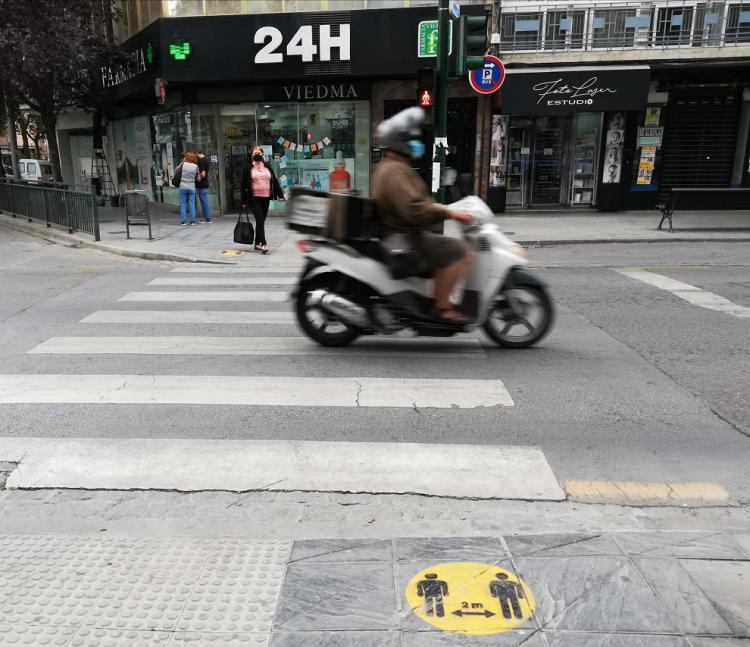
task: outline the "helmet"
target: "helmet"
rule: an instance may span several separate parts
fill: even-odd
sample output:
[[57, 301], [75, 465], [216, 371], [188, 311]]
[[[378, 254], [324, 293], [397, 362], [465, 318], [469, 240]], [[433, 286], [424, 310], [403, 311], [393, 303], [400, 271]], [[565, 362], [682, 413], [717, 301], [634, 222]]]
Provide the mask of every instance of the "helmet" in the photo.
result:
[[410, 140], [420, 138], [422, 133], [422, 124], [424, 120], [424, 111], [419, 107], [415, 106], [403, 110], [380, 124], [377, 129], [376, 135], [381, 147], [389, 149], [407, 156], [411, 156]]

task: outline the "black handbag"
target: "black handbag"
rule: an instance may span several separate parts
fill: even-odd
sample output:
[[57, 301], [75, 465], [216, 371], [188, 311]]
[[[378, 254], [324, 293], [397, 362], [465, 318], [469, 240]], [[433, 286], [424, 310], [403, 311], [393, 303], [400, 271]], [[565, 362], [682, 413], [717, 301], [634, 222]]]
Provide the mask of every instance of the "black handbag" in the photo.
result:
[[396, 232], [388, 235], [380, 241], [381, 246], [384, 251], [386, 262], [394, 279], [400, 279], [420, 274], [422, 263], [418, 252], [419, 232]]
[[244, 213], [241, 210], [235, 227], [233, 239], [235, 243], [241, 244], [252, 245], [254, 241], [254, 228], [251, 221], [246, 207]]
[[176, 188], [180, 188], [179, 187], [181, 183], [182, 169], [181, 163], [175, 170], [171, 181], [172, 185]]

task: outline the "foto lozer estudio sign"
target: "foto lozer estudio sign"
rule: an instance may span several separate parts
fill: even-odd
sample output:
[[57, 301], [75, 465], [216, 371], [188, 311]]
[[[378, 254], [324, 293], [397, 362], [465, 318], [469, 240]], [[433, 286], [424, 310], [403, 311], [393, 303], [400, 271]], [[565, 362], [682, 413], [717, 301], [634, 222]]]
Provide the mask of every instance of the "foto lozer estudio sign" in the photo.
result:
[[642, 110], [646, 105], [649, 91], [650, 69], [644, 66], [625, 68], [564, 68], [529, 71], [509, 70], [502, 94], [502, 112], [506, 114], [548, 114], [578, 112], [600, 112], [616, 110]]

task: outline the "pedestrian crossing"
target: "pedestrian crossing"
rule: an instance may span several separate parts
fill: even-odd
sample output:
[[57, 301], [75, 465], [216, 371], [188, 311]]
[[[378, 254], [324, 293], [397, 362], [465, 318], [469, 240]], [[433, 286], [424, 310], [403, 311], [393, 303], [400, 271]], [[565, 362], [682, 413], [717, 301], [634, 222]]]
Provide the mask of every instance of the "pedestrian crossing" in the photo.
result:
[[[361, 338], [345, 348], [323, 348], [303, 335], [289, 335], [295, 322], [290, 302], [285, 309], [263, 310], [290, 300], [290, 287], [296, 283], [300, 268], [199, 265], [176, 266], [169, 274], [145, 280], [145, 287], [117, 298], [123, 309], [94, 311], [80, 320], [82, 335], [49, 337], [26, 352], [31, 357], [100, 357], [104, 365], [112, 364], [105, 358], [127, 355], [130, 359], [152, 357], [147, 375], [120, 372], [55, 375], [41, 370], [38, 375], [0, 375], [0, 403], [77, 404], [194, 404], [242, 406], [465, 409], [495, 406], [499, 411], [515, 404], [501, 379], [454, 379], [450, 374], [420, 377], [420, 359], [486, 361], [487, 353], [479, 338], [467, 335], [453, 338]], [[154, 361], [167, 361], [167, 357], [210, 358], [243, 356], [316, 358], [310, 368], [334, 358], [354, 358], [354, 362], [331, 367], [335, 377], [316, 377], [299, 372], [294, 376], [254, 375], [252, 365], [243, 365], [243, 375], [172, 375], [173, 369], [154, 375]], [[200, 324], [226, 326], [207, 335], [191, 334], [181, 326]], [[367, 359], [386, 361], [387, 376], [373, 376]], [[284, 326], [283, 335], [268, 335], [269, 327], [253, 330], [246, 327], [256, 325]], [[139, 309], [141, 304], [154, 304], [158, 309]], [[196, 304], [197, 308], [181, 310], [182, 304]], [[184, 384], [200, 384], [200, 389], [186, 389]], [[107, 333], [109, 325], [117, 325], [116, 334]], [[234, 285], [240, 289], [220, 289]]]
[[[501, 416], [516, 403], [501, 379], [468, 379], [465, 368], [459, 377], [434, 362], [487, 362], [487, 352], [476, 335], [453, 338], [360, 338], [346, 348], [323, 348], [297, 332], [288, 292], [297, 279], [299, 269], [180, 266], [165, 276], [144, 280], [144, 288], [117, 297], [117, 308], [90, 312], [76, 323], [75, 335], [49, 337], [26, 351], [27, 360], [42, 369], [32, 374], [0, 374], [0, 405], [121, 407], [128, 406], [201, 407], [194, 415], [206, 423], [218, 414], [241, 425], [247, 413], [231, 414], [225, 409], [215, 414], [205, 407], [276, 408], [275, 421], [292, 407], [316, 415], [378, 410], [413, 415], [428, 409], [452, 417], [457, 410], [491, 409]], [[305, 442], [272, 440], [285, 433], [283, 422], [267, 428], [268, 440], [221, 441], [209, 440], [76, 438], [70, 439], [0, 438], [0, 461], [21, 461], [24, 469], [15, 470], [6, 487], [203, 490], [241, 490], [266, 489], [430, 494], [440, 496], [476, 496], [560, 500], [565, 496], [539, 448], [389, 443]], [[144, 436], [157, 435], [171, 414], [149, 410]], [[62, 358], [90, 360], [83, 364], [67, 361], [61, 365], [83, 367], [78, 373], [49, 371]], [[231, 357], [279, 358], [276, 364], [232, 363]], [[231, 374], [207, 374], [205, 361], [213, 358]], [[206, 336], [184, 327], [209, 325]], [[191, 374], [183, 370], [195, 364], [204, 368]], [[529, 474], [519, 489], [518, 471]], [[133, 415], [116, 409], [108, 416]], [[432, 373], [421, 369], [431, 359]], [[278, 375], [267, 367], [279, 365]]]

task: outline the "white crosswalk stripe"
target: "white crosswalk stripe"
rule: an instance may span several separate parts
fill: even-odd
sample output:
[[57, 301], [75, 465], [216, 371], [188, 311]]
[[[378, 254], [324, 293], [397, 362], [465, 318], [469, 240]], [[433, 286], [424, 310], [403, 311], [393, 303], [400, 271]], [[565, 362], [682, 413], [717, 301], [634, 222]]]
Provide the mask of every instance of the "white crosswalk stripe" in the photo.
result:
[[292, 311], [251, 311], [167, 310], [105, 310], [96, 312], [82, 319], [80, 323], [127, 324], [276, 324], [294, 324], [296, 319]]
[[279, 285], [295, 285], [297, 282], [297, 278], [293, 276], [280, 276], [246, 277], [237, 276], [233, 277], [174, 277], [158, 278], [149, 282], [148, 285], [161, 286], [227, 286], [236, 285], [240, 286]]
[[[0, 375], [0, 403], [181, 404], [256, 406], [341, 407], [436, 408], [511, 407], [515, 404], [501, 380], [383, 378], [363, 377], [223, 376], [169, 375], [62, 375], [57, 374], [19, 375]], [[199, 389], [185, 387], [200, 383]]]
[[283, 302], [289, 300], [290, 296], [289, 292], [279, 291], [217, 291], [174, 291], [132, 292], [120, 298], [119, 301], [167, 302], [214, 302], [223, 301], [232, 302], [236, 301], [249, 302]]
[[324, 348], [305, 337], [245, 337], [161, 336], [111, 337], [94, 336], [90, 337], [53, 337], [30, 350], [30, 354], [130, 354], [153, 355], [234, 355], [279, 356], [352, 356], [361, 355], [373, 357], [487, 357], [478, 340], [468, 338], [448, 339], [402, 338], [385, 340], [374, 338], [362, 338], [351, 346], [340, 348]]
[[68, 439], [0, 438], [0, 460], [22, 461], [23, 468], [13, 471], [7, 482], [8, 488], [74, 488], [114, 490], [153, 489], [185, 491], [220, 490], [239, 490], [405, 493], [486, 499], [563, 500], [565, 495], [541, 450], [537, 447], [450, 445], [434, 444], [260, 440], [116, 439], [82, 438]]
[[206, 265], [192, 264], [176, 267], [171, 270], [172, 273], [207, 274], [253, 274], [257, 275], [270, 274], [292, 274], [298, 277], [302, 269], [303, 265], [281, 265], [277, 266], [267, 265], [250, 266], [246, 265]]
[[740, 318], [750, 318], [750, 307], [739, 305], [721, 296], [692, 285], [684, 283], [666, 276], [642, 270], [617, 269], [618, 273], [669, 292], [681, 299], [693, 305], [731, 315]]

